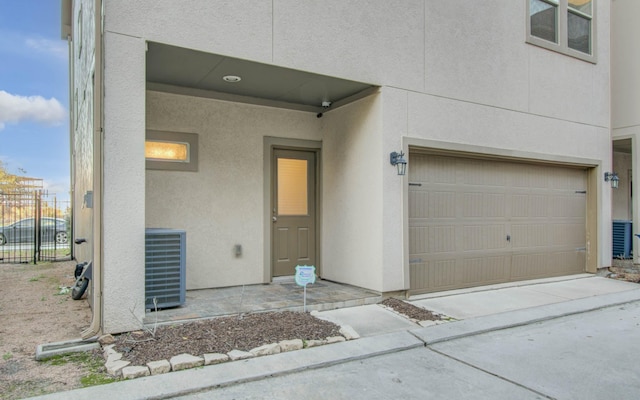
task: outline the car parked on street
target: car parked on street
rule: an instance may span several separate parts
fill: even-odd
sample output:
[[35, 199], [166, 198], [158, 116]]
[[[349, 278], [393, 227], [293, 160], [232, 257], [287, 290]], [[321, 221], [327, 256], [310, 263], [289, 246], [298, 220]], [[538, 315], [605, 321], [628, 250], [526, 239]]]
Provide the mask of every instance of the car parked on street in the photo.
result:
[[[35, 218], [26, 218], [9, 225], [0, 227], [0, 245], [4, 245], [7, 243], [26, 243], [34, 241]], [[66, 244], [68, 241], [68, 228], [67, 223], [64, 219], [47, 217], [40, 218], [41, 234], [41, 243], [50, 243], [54, 242], [58, 244]]]

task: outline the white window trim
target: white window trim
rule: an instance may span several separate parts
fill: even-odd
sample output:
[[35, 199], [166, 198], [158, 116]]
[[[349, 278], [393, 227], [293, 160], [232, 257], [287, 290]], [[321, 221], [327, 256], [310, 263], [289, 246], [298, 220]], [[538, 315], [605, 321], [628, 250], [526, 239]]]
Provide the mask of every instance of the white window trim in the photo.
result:
[[[530, 44], [560, 53], [592, 63], [597, 63], [596, 31], [597, 21], [597, 0], [592, 0], [591, 31], [591, 54], [587, 54], [573, 49], [568, 46], [568, 33], [567, 20], [569, 11], [568, 0], [541, 0], [553, 4], [557, 4], [558, 10], [558, 25], [557, 27], [558, 43], [551, 42], [541, 38], [531, 35], [531, 27], [530, 0], [525, 0], [526, 18], [526, 42]], [[578, 15], [582, 14], [577, 12]]]

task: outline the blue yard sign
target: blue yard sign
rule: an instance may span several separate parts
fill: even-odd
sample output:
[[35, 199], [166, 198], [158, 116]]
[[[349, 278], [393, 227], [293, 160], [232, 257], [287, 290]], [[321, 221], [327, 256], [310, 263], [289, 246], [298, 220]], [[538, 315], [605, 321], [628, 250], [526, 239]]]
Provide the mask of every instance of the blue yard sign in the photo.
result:
[[305, 266], [296, 266], [295, 269], [296, 270], [295, 275], [295, 282], [300, 286], [306, 286], [307, 284], [311, 284], [315, 283], [315, 277], [316, 279], [315, 270], [315, 266], [309, 266], [303, 265]]
[[304, 302], [303, 311], [306, 312], [306, 291], [307, 285], [315, 283], [315, 277], [316, 279], [315, 270], [315, 266], [309, 266], [303, 265], [305, 266], [296, 266], [295, 269], [296, 270], [295, 275], [295, 282], [300, 286], [304, 286]]

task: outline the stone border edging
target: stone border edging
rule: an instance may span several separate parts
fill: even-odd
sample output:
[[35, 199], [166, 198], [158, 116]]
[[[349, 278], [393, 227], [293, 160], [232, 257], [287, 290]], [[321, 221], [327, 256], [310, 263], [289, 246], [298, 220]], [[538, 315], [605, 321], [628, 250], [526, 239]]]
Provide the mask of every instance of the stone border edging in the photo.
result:
[[263, 345], [247, 351], [234, 349], [227, 353], [208, 353], [201, 356], [196, 356], [186, 353], [174, 356], [169, 360], [159, 360], [150, 362], [143, 366], [132, 366], [130, 361], [123, 359], [123, 354], [115, 351], [115, 344], [106, 344], [112, 342], [113, 336], [109, 335], [102, 336], [98, 341], [105, 344], [102, 346], [106, 369], [108, 374], [117, 377], [122, 376], [125, 380], [177, 371], [209, 365], [270, 355], [341, 342], [358, 339], [360, 335], [349, 325], [341, 325], [339, 332], [342, 336], [327, 337], [326, 339], [304, 341], [300, 339], [285, 340], [275, 343]]

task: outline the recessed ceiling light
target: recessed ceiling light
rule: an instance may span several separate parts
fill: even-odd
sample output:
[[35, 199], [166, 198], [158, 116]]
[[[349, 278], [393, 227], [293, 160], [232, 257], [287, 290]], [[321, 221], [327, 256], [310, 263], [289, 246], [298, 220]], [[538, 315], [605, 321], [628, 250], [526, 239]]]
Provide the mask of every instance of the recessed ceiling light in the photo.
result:
[[232, 75], [228, 75], [221, 78], [225, 81], [231, 83], [235, 83], [241, 81], [241, 77]]

